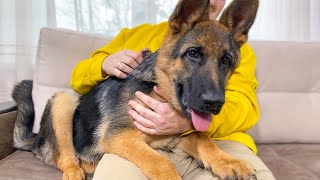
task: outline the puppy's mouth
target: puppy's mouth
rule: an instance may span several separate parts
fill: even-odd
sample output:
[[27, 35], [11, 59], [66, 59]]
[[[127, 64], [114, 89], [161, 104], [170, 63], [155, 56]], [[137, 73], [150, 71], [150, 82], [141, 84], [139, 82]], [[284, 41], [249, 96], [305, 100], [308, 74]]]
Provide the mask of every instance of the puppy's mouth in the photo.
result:
[[203, 112], [196, 110], [188, 105], [187, 93], [185, 92], [182, 84], [176, 84], [176, 89], [178, 97], [178, 100], [183, 112], [187, 118], [191, 121], [194, 127], [197, 131], [207, 131], [211, 123], [212, 119], [212, 114], [209, 112]]

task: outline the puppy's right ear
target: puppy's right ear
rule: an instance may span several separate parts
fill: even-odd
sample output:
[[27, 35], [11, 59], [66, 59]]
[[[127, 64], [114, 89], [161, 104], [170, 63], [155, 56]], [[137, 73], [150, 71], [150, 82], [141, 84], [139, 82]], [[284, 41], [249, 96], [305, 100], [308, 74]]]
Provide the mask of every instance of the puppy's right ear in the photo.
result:
[[238, 44], [240, 46], [246, 42], [248, 37], [248, 33], [251, 27], [254, 22], [258, 8], [259, 2], [259, 0], [233, 0], [233, 1], [226, 9], [223, 13], [220, 19], [220, 23], [224, 25], [231, 30], [232, 33], [235, 40]]
[[191, 28], [197, 23], [201, 21], [208, 20], [209, 20], [210, 2], [209, 0], [180, 0], [169, 20], [169, 26], [174, 34], [178, 33], [184, 28], [190, 29]]

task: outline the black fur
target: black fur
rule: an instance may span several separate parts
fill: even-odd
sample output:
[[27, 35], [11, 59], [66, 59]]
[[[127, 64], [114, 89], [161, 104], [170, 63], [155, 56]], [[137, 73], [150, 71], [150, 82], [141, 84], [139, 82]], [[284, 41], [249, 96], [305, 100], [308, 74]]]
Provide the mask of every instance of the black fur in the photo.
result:
[[34, 142], [34, 146], [32, 151], [36, 156], [47, 164], [51, 165], [55, 165], [53, 160], [52, 157], [55, 152], [56, 147], [56, 143], [53, 143], [56, 141], [54, 133], [54, 130], [52, 126], [52, 116], [50, 111], [52, 106], [52, 99], [55, 97], [53, 96], [48, 102], [46, 106], [42, 117], [40, 126], [41, 126], [40, 130], [36, 137]]
[[32, 80], [23, 80], [23, 81], [16, 85], [13, 90], [12, 95], [13, 98], [17, 104], [17, 119], [15, 123], [15, 126], [13, 138], [13, 144], [15, 148], [28, 151], [32, 150], [33, 143], [35, 136], [35, 135], [32, 131], [35, 113], [34, 110], [34, 106], [32, 98], [32, 92], [33, 84]]
[[[145, 93], [149, 93], [155, 85], [155, 75], [153, 71], [156, 60], [157, 53], [153, 53], [143, 59], [145, 60], [126, 78], [122, 80], [114, 77], [111, 77], [106, 81], [99, 84], [90, 92], [80, 98], [80, 104], [75, 112], [74, 123], [74, 127], [78, 127], [73, 130], [74, 138], [74, 142], [77, 153], [83, 153], [83, 150], [91, 148], [96, 140], [93, 134], [95, 134], [98, 126], [101, 122], [103, 116], [113, 114], [113, 119], [118, 121], [111, 121], [107, 133], [113, 134], [126, 128], [133, 128], [124, 120], [129, 117], [123, 117], [123, 113], [116, 114], [113, 112], [123, 112], [123, 104], [127, 104], [128, 99], [133, 99], [135, 91], [140, 91]], [[124, 94], [128, 94], [131, 96], [124, 97]], [[106, 109], [102, 107], [113, 107]], [[126, 93], [122, 92], [129, 91]]]

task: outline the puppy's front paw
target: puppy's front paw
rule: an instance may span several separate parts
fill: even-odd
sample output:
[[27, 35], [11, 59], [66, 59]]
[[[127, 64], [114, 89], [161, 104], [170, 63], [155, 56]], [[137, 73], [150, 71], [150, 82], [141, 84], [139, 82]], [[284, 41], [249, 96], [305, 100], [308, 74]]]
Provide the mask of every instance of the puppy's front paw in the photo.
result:
[[85, 179], [85, 175], [83, 169], [79, 167], [73, 167], [66, 169], [63, 173], [63, 180], [83, 180]]
[[212, 173], [220, 179], [224, 180], [228, 180], [232, 179], [237, 180], [256, 180], [257, 178], [255, 172], [255, 171], [251, 165], [247, 162], [243, 160], [238, 160], [226, 155], [216, 158], [212, 161], [208, 162], [208, 164], [205, 163], [206, 168], [212, 169]]

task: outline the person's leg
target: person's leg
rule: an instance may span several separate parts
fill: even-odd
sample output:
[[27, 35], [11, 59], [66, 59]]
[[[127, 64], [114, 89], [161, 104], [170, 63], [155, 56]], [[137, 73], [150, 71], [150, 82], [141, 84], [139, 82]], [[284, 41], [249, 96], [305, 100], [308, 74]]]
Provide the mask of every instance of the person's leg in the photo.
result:
[[[147, 179], [144, 175], [142, 171], [132, 163], [115, 155], [105, 154], [101, 160], [98, 165], [94, 175], [94, 180], [101, 180], [106, 178], [111, 179], [140, 179]], [[181, 150], [175, 147], [171, 152], [167, 152], [159, 150], [158, 152], [167, 157], [173, 162], [176, 168], [182, 179], [187, 180], [202, 179], [200, 180], [217, 180], [210, 171], [203, 169], [196, 161]], [[273, 174], [264, 164], [261, 159], [254, 154], [250, 149], [240, 143], [233, 141], [215, 141], [219, 148], [233, 156], [233, 157], [245, 160], [252, 164], [257, 173], [258, 180], [274, 180]]]
[[149, 180], [137, 166], [131, 162], [124, 159], [116, 155], [112, 154], [105, 154], [99, 162], [94, 174], [93, 180], [106, 180], [104, 179], [112, 180], [123, 180], [127, 179], [134, 180]]
[[[116, 155], [110, 154], [105, 154], [99, 162], [94, 174], [93, 180], [102, 180], [106, 179], [115, 180], [121, 179], [140, 180], [148, 179], [143, 173], [135, 164], [120, 157]], [[212, 172], [202, 169], [194, 160], [194, 159], [180, 149], [176, 148], [172, 152], [168, 152], [160, 150], [158, 150], [159, 153], [167, 157], [172, 160], [172, 161], [176, 167], [178, 172], [183, 179], [187, 178], [190, 179], [199, 179], [203, 180], [208, 179], [212, 179]]]

